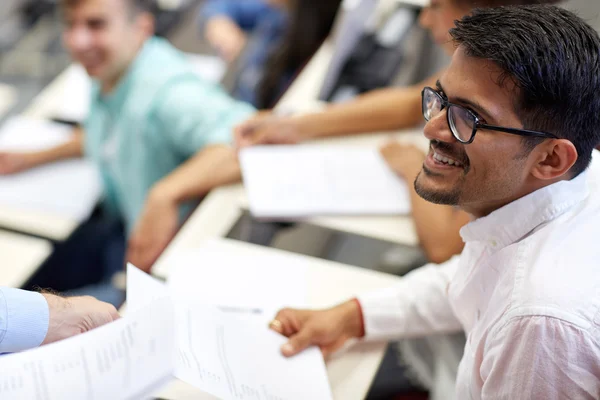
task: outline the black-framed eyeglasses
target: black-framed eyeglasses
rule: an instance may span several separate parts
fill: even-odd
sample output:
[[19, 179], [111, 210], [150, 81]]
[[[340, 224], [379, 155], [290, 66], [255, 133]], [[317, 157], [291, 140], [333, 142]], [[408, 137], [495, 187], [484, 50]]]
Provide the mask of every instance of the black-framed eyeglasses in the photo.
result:
[[464, 144], [469, 144], [473, 142], [476, 133], [478, 129], [483, 129], [503, 132], [522, 136], [559, 139], [556, 135], [547, 133], [527, 130], [495, 126], [482, 123], [479, 117], [470, 110], [460, 105], [451, 103], [439, 93], [431, 87], [425, 87], [422, 92], [422, 110], [425, 120], [429, 121], [441, 112], [445, 108], [447, 111], [447, 122], [454, 137], [460, 142]]

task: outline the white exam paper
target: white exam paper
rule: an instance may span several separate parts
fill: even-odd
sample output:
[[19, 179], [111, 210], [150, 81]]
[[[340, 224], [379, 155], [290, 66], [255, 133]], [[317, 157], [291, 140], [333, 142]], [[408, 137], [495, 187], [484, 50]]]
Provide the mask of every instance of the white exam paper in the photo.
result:
[[174, 293], [179, 293], [209, 304], [233, 308], [260, 309], [270, 318], [273, 312], [285, 307], [307, 308], [307, 280], [308, 270], [303, 260], [282, 252], [270, 254], [254, 258], [244, 257], [230, 251], [226, 243], [213, 240], [204, 242], [198, 249], [180, 252], [168, 260], [172, 267], [168, 280], [168, 285]]
[[173, 308], [169, 299], [164, 298], [152, 302], [146, 307], [119, 320], [84, 334], [36, 349], [0, 357], [0, 399], [5, 400], [20, 400], [24, 399], [47, 400], [99, 400], [140, 399], [159, 389], [170, 380], [173, 372], [175, 359], [175, 338]]
[[177, 356], [175, 376], [201, 390], [223, 399], [292, 400], [318, 399], [327, 400], [332, 398], [324, 362], [320, 350], [312, 348], [293, 358], [287, 359], [281, 355], [280, 348], [287, 339], [270, 330], [262, 317], [258, 315], [223, 311], [212, 305], [202, 304], [198, 301], [201, 297], [193, 298], [186, 294], [168, 289], [162, 284], [129, 264], [127, 272], [127, 302], [129, 310], [135, 311], [136, 307], [144, 307], [155, 296], [161, 296], [166, 292], [170, 292], [175, 306], [175, 324], [177, 335]]
[[[99, 200], [102, 192], [102, 184], [97, 170], [92, 163], [84, 159], [75, 159], [53, 163], [13, 175], [0, 176], [0, 205], [9, 206], [13, 208], [46, 213], [76, 220], [81, 222], [88, 218]], [[21, 117], [15, 117], [8, 120], [0, 129], [0, 152], [19, 152], [36, 151], [51, 148], [69, 141], [72, 136], [72, 129], [66, 126], [46, 121]]]
[[240, 159], [245, 187], [248, 195], [250, 210], [254, 216], [266, 218], [295, 218], [319, 215], [378, 215], [408, 214], [410, 210], [409, 192], [405, 182], [388, 167], [376, 148], [364, 148], [308, 145], [294, 146], [257, 146], [243, 149], [240, 153]]

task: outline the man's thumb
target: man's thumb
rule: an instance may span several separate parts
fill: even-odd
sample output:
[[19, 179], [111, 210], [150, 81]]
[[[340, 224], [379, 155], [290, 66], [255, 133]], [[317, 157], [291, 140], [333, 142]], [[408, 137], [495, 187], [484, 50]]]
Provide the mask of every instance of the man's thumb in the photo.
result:
[[301, 352], [311, 345], [313, 340], [313, 333], [311, 329], [304, 329], [289, 338], [288, 342], [282, 346], [281, 350], [283, 355], [287, 357], [293, 356]]

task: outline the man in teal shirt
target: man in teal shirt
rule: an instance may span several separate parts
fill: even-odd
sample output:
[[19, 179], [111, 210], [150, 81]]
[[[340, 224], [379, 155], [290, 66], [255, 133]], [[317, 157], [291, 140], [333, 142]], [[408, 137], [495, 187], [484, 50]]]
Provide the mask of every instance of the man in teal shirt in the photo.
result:
[[[65, 24], [64, 41], [74, 60], [82, 64], [94, 81], [90, 114], [82, 129], [70, 143], [47, 151], [25, 154], [0, 154], [0, 174], [13, 173], [51, 162], [85, 155], [95, 161], [101, 172], [105, 190], [103, 221], [113, 220], [123, 224], [124, 232], [111, 228], [102, 240], [97, 239], [103, 230], [96, 227], [81, 230], [73, 239], [78, 246], [71, 246], [62, 257], [74, 265], [77, 251], [88, 257], [92, 252], [84, 251], [91, 241], [101, 242], [102, 279], [106, 281], [123, 263], [122, 251], [118, 251], [127, 237], [127, 259], [147, 272], [175, 234], [191, 205], [214, 187], [239, 180], [240, 173], [235, 152], [230, 145], [232, 127], [252, 114], [254, 110], [248, 105], [233, 100], [219, 87], [205, 82], [194, 73], [183, 55], [164, 40], [153, 36], [153, 20], [144, 0], [61, 0]], [[61, 275], [81, 275], [81, 263]], [[53, 280], [47, 284], [66, 290], [73, 288]], [[58, 254], [55, 264], [66, 265]]]

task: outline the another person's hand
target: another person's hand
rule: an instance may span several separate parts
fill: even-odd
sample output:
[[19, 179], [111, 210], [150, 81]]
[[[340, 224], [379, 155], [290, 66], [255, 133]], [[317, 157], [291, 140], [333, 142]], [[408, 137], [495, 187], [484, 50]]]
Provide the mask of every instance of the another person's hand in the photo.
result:
[[176, 234], [179, 224], [179, 210], [177, 202], [171, 198], [159, 188], [155, 188], [150, 193], [139, 220], [133, 231], [128, 243], [128, 247], [126, 256], [126, 260], [145, 272], [150, 272], [152, 266]]
[[115, 307], [89, 296], [65, 298], [47, 293], [43, 293], [49, 308], [49, 324], [48, 331], [42, 345], [48, 344], [68, 338], [72, 336], [86, 332], [121, 318], [120, 317]]
[[27, 153], [18, 153], [0, 152], [0, 175], [6, 175], [15, 174], [29, 169], [33, 167], [34, 165], [31, 154]]
[[420, 149], [412, 145], [403, 144], [396, 142], [390, 142], [381, 148], [380, 151], [385, 160], [392, 170], [407, 181], [411, 182], [415, 179], [422, 169], [426, 156]]
[[206, 39], [209, 43], [220, 55], [224, 60], [230, 63], [234, 61], [239, 56], [247, 41], [247, 37], [243, 30], [233, 21], [227, 17], [217, 16], [210, 19], [206, 24], [205, 35]]
[[270, 325], [271, 329], [289, 338], [288, 342], [281, 348], [282, 354], [288, 357], [295, 355], [311, 346], [318, 346], [325, 358], [339, 349], [350, 339], [363, 337], [364, 331], [361, 308], [356, 300], [352, 300], [333, 308], [317, 311], [286, 309], [280, 311]]
[[259, 113], [241, 124], [235, 127], [234, 131], [235, 143], [237, 148], [247, 147], [257, 145], [295, 144], [302, 141], [302, 135], [296, 119], [292, 117], [275, 116], [271, 111]]

